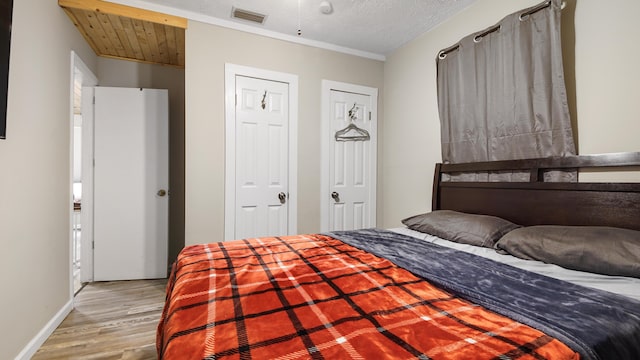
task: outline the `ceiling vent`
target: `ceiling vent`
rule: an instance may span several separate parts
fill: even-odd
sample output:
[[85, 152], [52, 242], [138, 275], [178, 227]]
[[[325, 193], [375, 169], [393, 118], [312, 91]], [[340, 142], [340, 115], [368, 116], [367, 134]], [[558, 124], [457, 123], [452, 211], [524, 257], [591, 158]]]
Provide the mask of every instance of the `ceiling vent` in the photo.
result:
[[260, 24], [264, 24], [265, 18], [266, 20], [266, 15], [246, 10], [233, 7], [232, 10], [232, 18], [239, 19], [256, 23]]

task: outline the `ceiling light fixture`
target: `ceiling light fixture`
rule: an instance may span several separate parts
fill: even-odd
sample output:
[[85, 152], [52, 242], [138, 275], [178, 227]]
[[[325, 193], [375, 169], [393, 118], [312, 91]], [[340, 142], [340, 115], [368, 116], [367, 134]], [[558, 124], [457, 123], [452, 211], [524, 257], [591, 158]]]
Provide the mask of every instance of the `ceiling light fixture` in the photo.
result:
[[320, 3], [320, 10], [322, 13], [327, 15], [332, 13], [333, 11], [332, 3], [329, 1], [325, 0]]

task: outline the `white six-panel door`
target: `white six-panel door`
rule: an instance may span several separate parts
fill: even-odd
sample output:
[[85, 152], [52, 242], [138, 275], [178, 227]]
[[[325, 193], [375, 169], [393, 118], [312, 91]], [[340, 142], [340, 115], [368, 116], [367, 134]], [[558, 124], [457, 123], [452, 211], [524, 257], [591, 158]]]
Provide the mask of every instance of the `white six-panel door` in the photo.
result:
[[[328, 203], [328, 230], [349, 230], [365, 228], [375, 226], [375, 178], [376, 174], [375, 159], [376, 129], [373, 116], [373, 105], [374, 97], [369, 94], [349, 92], [330, 89], [328, 118], [323, 120], [329, 122], [329, 132], [322, 135], [329, 139], [328, 157], [329, 161], [328, 173], [328, 188], [323, 191], [324, 201]], [[370, 139], [365, 141], [336, 141], [334, 134], [351, 123], [367, 131], [370, 135]], [[353, 121], [349, 115], [349, 111], [353, 112]]]
[[94, 129], [95, 133], [94, 204], [94, 281], [163, 278], [167, 276], [168, 211], [168, 90], [96, 87]]
[[289, 172], [288, 155], [289, 123], [288, 84], [279, 82], [243, 76], [236, 76], [236, 115], [235, 132], [236, 154], [235, 165], [236, 170], [235, 229], [235, 238], [242, 238], [285, 235], [288, 229], [288, 180]]

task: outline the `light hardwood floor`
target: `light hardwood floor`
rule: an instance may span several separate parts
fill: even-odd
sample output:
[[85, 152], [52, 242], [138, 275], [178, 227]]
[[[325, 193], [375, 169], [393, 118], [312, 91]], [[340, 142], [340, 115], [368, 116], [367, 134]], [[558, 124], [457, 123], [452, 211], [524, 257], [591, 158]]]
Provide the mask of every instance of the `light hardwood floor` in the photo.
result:
[[166, 279], [144, 280], [89, 283], [75, 298], [75, 308], [42, 346], [32, 359], [45, 359], [156, 359], [155, 342], [155, 333], [164, 302]]

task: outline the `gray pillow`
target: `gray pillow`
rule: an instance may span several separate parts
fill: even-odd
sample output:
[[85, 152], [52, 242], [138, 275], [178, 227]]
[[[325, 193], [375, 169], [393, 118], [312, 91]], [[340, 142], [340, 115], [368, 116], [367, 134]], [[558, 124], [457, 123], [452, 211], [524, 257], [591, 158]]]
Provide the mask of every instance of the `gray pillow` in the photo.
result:
[[407, 218], [402, 221], [406, 226], [413, 230], [437, 236], [444, 239], [456, 242], [478, 246], [493, 248], [496, 241], [500, 239], [503, 235], [514, 229], [521, 227], [498, 217], [483, 215], [471, 214], [448, 210], [437, 210], [432, 212], [418, 215]]
[[558, 265], [570, 269], [610, 275], [627, 276], [640, 278], [640, 231], [619, 228], [607, 227], [572, 226], [533, 226], [514, 230], [503, 237], [496, 243], [496, 250], [501, 250], [520, 258], [537, 260]]

